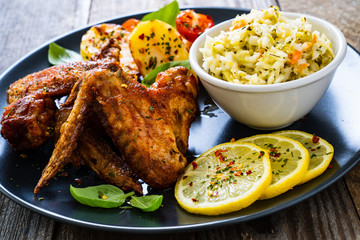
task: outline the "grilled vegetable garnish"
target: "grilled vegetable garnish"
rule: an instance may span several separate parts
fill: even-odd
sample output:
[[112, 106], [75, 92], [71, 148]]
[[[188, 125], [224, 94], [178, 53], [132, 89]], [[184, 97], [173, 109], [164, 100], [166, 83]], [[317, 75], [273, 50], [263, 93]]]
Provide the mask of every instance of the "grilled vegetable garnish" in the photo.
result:
[[130, 36], [129, 42], [132, 55], [142, 75], [145, 76], [156, 67], [164, 63], [171, 61], [188, 60], [188, 53], [180, 35], [173, 26], [158, 20], [152, 20], [150, 21], [140, 22], [133, 31]]
[[129, 44], [129, 38], [130, 32], [124, 29], [121, 25], [113, 24], [107, 24], [103, 23], [103, 24], [93, 26], [89, 29], [87, 33], [83, 35], [82, 40], [80, 46], [80, 51], [81, 55], [84, 60], [89, 60], [101, 51], [102, 48], [109, 42], [110, 38], [114, 39], [121, 49], [119, 58], [121, 67], [127, 72], [131, 74], [137, 74], [139, 73], [137, 65], [135, 63], [130, 51]]
[[214, 22], [210, 16], [198, 13], [192, 10], [185, 10], [181, 11], [176, 20], [176, 25], [177, 29], [181, 35], [185, 37], [188, 41], [193, 42], [197, 39], [197, 37], [205, 31], [205, 30], [214, 26]]

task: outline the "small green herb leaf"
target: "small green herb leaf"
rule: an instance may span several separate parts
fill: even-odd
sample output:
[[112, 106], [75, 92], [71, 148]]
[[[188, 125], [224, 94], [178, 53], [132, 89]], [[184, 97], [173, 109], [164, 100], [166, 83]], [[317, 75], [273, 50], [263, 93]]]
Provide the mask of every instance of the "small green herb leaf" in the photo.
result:
[[55, 43], [50, 43], [48, 53], [48, 61], [53, 65], [57, 65], [65, 63], [77, 61], [81, 61], [82, 59], [80, 54], [71, 50], [64, 48], [60, 46]]
[[157, 67], [150, 72], [143, 78], [142, 83], [144, 85], [148, 87], [150, 87], [155, 81], [157, 74], [166, 70], [172, 67], [179, 66], [183, 66], [189, 69], [189, 71], [191, 70], [191, 66], [190, 65], [189, 60], [185, 60], [181, 61], [174, 61], [165, 63]]
[[177, 1], [175, 0], [157, 11], [152, 12], [144, 16], [141, 21], [147, 21], [156, 19], [167, 23], [171, 25], [176, 28], [176, 18], [177, 16], [180, 12], [179, 6]]
[[120, 189], [112, 185], [105, 184], [105, 185], [94, 186], [83, 188], [76, 188], [70, 185], [70, 193], [76, 200], [82, 204], [87, 205], [92, 207], [113, 208], [121, 206], [125, 201], [127, 197], [134, 195], [134, 192], [130, 192], [126, 194]]
[[138, 208], [146, 212], [151, 212], [157, 210], [161, 205], [163, 198], [163, 196], [161, 195], [148, 195], [140, 197], [132, 196], [130, 202], [131, 206]]

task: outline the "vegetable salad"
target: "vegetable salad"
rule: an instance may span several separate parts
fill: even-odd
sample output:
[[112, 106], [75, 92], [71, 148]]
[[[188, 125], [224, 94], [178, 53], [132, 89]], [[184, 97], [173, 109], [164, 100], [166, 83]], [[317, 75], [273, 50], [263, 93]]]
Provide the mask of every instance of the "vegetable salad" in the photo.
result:
[[265, 10], [252, 10], [251, 13], [238, 16], [233, 20], [232, 25], [228, 31], [222, 31], [219, 35], [214, 37], [207, 36], [204, 48], [200, 49], [203, 54], [203, 68], [210, 74], [221, 79], [231, 82], [245, 84], [270, 84], [279, 83], [296, 79], [307, 76], [325, 67], [334, 57], [331, 43], [325, 35], [321, 34], [317, 31], [312, 31], [312, 25], [303, 17], [296, 19], [288, 19], [279, 11], [278, 7], [272, 7]]

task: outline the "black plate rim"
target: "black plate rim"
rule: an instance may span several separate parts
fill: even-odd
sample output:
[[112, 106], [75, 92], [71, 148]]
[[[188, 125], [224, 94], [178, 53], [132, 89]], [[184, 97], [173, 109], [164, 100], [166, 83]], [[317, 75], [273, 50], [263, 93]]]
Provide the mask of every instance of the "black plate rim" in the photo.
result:
[[[237, 217], [224, 220], [178, 226], [152, 227], [134, 227], [111, 225], [99, 224], [71, 218], [57, 213], [52, 212], [27, 202], [15, 195], [11, 193], [0, 183], [0, 191], [5, 195], [20, 205], [29, 209], [30, 210], [58, 221], [88, 228], [101, 230], [134, 233], [142, 233], [146, 234], [151, 233], [161, 233], [188, 232], [208, 229], [215, 226], [219, 227], [230, 224], [254, 220], [263, 217], [267, 216], [297, 204], [322, 191], [336, 182], [355, 166], [360, 160], [360, 150], [358, 150], [347, 162], [343, 167], [339, 168], [333, 176], [327, 179], [322, 183], [318, 185], [309, 192], [295, 199], [273, 208], [257, 212], [248, 216]], [[0, 81], [15, 67], [30, 56], [48, 46], [51, 42], [55, 42], [65, 37], [87, 29], [94, 25], [128, 18], [149, 13], [150, 11], [144, 12], [137, 12], [103, 20], [89, 24], [84, 27], [77, 28], [71, 31], [56, 37], [48, 41], [31, 51], [11, 65], [0, 75]], [[217, 10], [224, 11], [228, 10], [233, 11], [238, 11], [249, 12], [250, 9], [226, 7], [211, 7], [186, 7], [186, 9], [203, 10]], [[358, 56], [360, 53], [354, 47], [349, 44], [348, 45]]]

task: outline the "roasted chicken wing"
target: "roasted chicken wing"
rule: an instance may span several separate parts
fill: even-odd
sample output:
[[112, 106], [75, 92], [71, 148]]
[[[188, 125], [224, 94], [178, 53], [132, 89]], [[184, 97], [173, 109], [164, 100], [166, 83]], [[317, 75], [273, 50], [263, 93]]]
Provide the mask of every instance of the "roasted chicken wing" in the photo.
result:
[[[142, 194], [142, 187], [128, 167], [106, 144], [102, 139], [96, 138], [92, 131], [85, 129], [85, 125], [93, 100], [94, 93], [92, 83], [98, 74], [105, 72], [112, 72], [120, 69], [120, 65], [115, 65], [108, 69], [94, 69], [88, 72], [81, 83], [77, 84], [68, 101], [64, 104], [70, 104], [72, 101], [72, 96], [76, 94], [76, 98], [69, 114], [66, 120], [62, 125], [60, 129], [60, 135], [48, 164], [43, 171], [42, 175], [33, 193], [38, 193], [42, 187], [48, 183], [52, 177], [62, 170], [65, 165], [75, 159], [79, 162], [79, 157], [82, 164], [88, 165], [91, 168], [102, 178], [126, 191], [134, 190], [137, 193]], [[62, 118], [65, 116], [60, 114], [57, 116]], [[57, 132], [60, 126], [56, 126]]]
[[[104, 139], [100, 136], [99, 132], [93, 130], [93, 124], [87, 124], [82, 135], [79, 137], [77, 147], [69, 158], [72, 164], [75, 166], [85, 165], [89, 167], [103, 180], [120, 188], [124, 191], [134, 191], [138, 194], [142, 195], [142, 187], [135, 174], [130, 169], [126, 163], [116, 154]], [[62, 108], [56, 113], [55, 131], [55, 137], [56, 141], [59, 139], [61, 126], [67, 120], [72, 108]]]
[[84, 61], [65, 64], [51, 67], [46, 69], [29, 75], [17, 81], [10, 85], [7, 91], [7, 99], [9, 104], [28, 95], [33, 95], [39, 97], [48, 97], [61, 96], [68, 95], [74, 85], [78, 80], [82, 78], [84, 73], [89, 70], [103, 65], [112, 64], [107, 60], [101, 61]]
[[[101, 52], [93, 55], [90, 61], [71, 63], [52, 67], [25, 77], [12, 84], [7, 91], [9, 105], [6, 109], [1, 122], [2, 126], [1, 133], [17, 149], [28, 149], [37, 147], [47, 140], [54, 123], [55, 108], [54, 97], [69, 95], [67, 100], [62, 106], [70, 109], [66, 120], [57, 119], [61, 124], [56, 126], [57, 140], [53, 153], [34, 191], [36, 193], [70, 161], [75, 165], [85, 164], [95, 171], [101, 178], [128, 191], [133, 190], [141, 195], [142, 189], [137, 177], [141, 179], [153, 188], [163, 189], [172, 185], [182, 173], [187, 161], [184, 155], [188, 148], [189, 129], [197, 109], [196, 100], [198, 89], [197, 79], [184, 67], [176, 67], [159, 74], [154, 84], [149, 89], [137, 81], [138, 68], [134, 65], [128, 66], [133, 60], [129, 52], [120, 51], [119, 43], [111, 38], [103, 43]], [[117, 149], [118, 148], [120, 156], [113, 151], [104, 140], [87, 127], [91, 113], [96, 115]], [[15, 129], [20, 135], [12, 134], [10, 129]], [[127, 41], [122, 41], [123, 47], [128, 47]], [[23, 133], [17, 129], [24, 129]]]
[[95, 134], [89, 129], [85, 129], [84, 133], [80, 136], [77, 148], [74, 154], [82, 158], [82, 164], [86, 165], [92, 169], [97, 175], [106, 182], [114, 185], [120, 188], [125, 192], [129, 191], [133, 191], [138, 194], [142, 195], [142, 187], [136, 176], [128, 166], [109, 146], [104, 140]]
[[93, 96], [92, 91], [86, 83], [86, 81], [82, 81], [78, 94], [73, 107], [67, 120], [62, 126], [60, 130], [60, 138], [56, 143], [55, 148], [49, 161], [42, 173], [42, 175], [36, 187], [35, 188], [34, 193], [38, 193], [41, 188], [49, 182], [49, 180], [62, 170], [65, 165], [71, 161], [71, 158], [70, 158], [77, 146], [79, 136], [83, 133], [84, 125], [85, 121], [91, 105]]
[[56, 109], [56, 106], [53, 99], [48, 97], [44, 98], [40, 98], [37, 96], [30, 95], [15, 101], [6, 107], [1, 120], [1, 134], [10, 144], [15, 150], [25, 150], [37, 148], [43, 144], [51, 138], [53, 134], [53, 126]]
[[49, 135], [54, 123], [54, 117], [56, 106], [52, 97], [67, 95], [71, 92], [75, 84], [83, 79], [85, 74], [92, 69], [98, 70], [112, 68], [117, 69], [118, 65], [112, 61], [103, 59], [103, 60], [73, 63], [49, 68], [39, 72], [30, 75], [11, 84], [7, 91], [8, 95], [8, 101], [12, 103], [7, 106], [1, 121], [2, 126], [1, 133], [4, 138], [8, 140], [12, 147], [18, 150], [28, 150], [36, 148], [48, 141], [51, 136]]
[[171, 186], [181, 174], [188, 161], [183, 155], [187, 149], [187, 144], [190, 125], [194, 118], [196, 110], [197, 80], [194, 76], [189, 74], [187, 69], [183, 67], [177, 67], [167, 70], [158, 77], [154, 86], [150, 88], [145, 87], [126, 75], [120, 68], [118, 72], [102, 72], [93, 78], [93, 88], [96, 93], [96, 110], [111, 138], [120, 151], [123, 158], [134, 172], [151, 187], [161, 189]]

